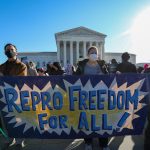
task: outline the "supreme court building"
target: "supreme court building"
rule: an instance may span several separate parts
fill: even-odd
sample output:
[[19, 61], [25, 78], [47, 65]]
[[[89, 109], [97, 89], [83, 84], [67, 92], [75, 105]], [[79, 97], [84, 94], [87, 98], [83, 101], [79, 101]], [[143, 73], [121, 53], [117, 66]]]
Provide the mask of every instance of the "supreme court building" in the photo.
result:
[[86, 58], [87, 56], [87, 49], [91, 46], [95, 46], [98, 48], [99, 56], [102, 59], [104, 59], [104, 51], [105, 39], [106, 35], [92, 30], [88, 29], [84, 27], [80, 27], [76, 28], [61, 32], [55, 34], [56, 41], [57, 45], [57, 58], [65, 67], [66, 63], [75, 64], [79, 58]]
[[[45, 64], [49, 63], [47, 62], [52, 62], [57, 61], [61, 62], [62, 66], [66, 66], [67, 62], [68, 63], [75, 65], [76, 65], [77, 61], [81, 59], [83, 59], [87, 57], [87, 51], [90, 46], [96, 46], [98, 49], [99, 57], [100, 59], [104, 59], [106, 62], [110, 62], [111, 59], [114, 58], [119, 62], [121, 62], [121, 57], [122, 53], [106, 53], [105, 50], [105, 41], [106, 35], [102, 33], [89, 29], [85, 27], [78, 27], [76, 28], [70, 29], [68, 30], [56, 33], [55, 36], [57, 48], [57, 52], [30, 52], [20, 53], [17, 55], [21, 58], [25, 57], [30, 61], [34, 61], [38, 66], [39, 67], [45, 67]], [[132, 54], [130, 54], [130, 60], [132, 63], [136, 63], [136, 55]]]

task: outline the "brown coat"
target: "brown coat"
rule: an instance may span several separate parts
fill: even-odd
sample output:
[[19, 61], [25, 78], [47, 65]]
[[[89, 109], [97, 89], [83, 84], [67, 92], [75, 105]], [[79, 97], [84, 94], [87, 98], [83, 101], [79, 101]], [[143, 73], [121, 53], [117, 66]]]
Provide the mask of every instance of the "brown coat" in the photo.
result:
[[12, 62], [11, 60], [11, 62], [7, 61], [1, 65], [0, 66], [0, 73], [1, 73], [5, 76], [27, 76], [27, 68], [25, 64], [20, 61], [21, 60], [16, 59], [16, 60]]

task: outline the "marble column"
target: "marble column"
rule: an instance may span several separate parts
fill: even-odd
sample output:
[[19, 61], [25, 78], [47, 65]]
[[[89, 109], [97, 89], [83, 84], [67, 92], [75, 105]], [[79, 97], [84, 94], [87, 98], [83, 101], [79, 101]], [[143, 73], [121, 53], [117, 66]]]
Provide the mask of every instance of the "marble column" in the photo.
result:
[[77, 40], [76, 45], [76, 58], [78, 62], [79, 56], [79, 42]]
[[100, 49], [99, 42], [96, 42], [96, 46], [98, 49], [98, 56], [101, 60], [101, 53]]
[[105, 55], [105, 51], [104, 42], [102, 44], [102, 59], [106, 58], [103, 56]]
[[83, 41], [83, 58], [85, 59], [87, 54], [86, 51], [86, 41]]
[[103, 59], [103, 43], [101, 41], [100, 46], [100, 58]]
[[91, 47], [93, 42], [91, 40], [90, 43], [90, 47]]
[[60, 62], [60, 41], [57, 41], [57, 61]]
[[66, 41], [63, 41], [64, 50], [63, 48], [64, 54], [64, 59], [63, 57], [64, 63], [63, 64], [65, 68], [66, 64]]
[[73, 41], [70, 41], [70, 64], [73, 65]]

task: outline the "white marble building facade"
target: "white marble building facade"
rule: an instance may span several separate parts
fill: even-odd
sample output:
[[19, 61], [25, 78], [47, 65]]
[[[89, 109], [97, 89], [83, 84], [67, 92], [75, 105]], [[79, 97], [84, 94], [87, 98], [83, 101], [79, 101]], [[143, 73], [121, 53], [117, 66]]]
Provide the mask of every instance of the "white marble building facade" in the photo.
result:
[[46, 68], [46, 65], [49, 63], [54, 63], [52, 62], [57, 61], [57, 52], [20, 52], [22, 53], [18, 53], [18, 57], [20, 60], [24, 58], [29, 62], [30, 61], [32, 61], [36, 64], [37, 68]]
[[104, 57], [104, 51], [105, 39], [106, 35], [103, 34], [92, 30], [84, 27], [80, 27], [72, 29], [57, 33], [55, 35], [57, 47], [57, 60], [59, 60], [64, 66], [68, 63], [73, 64], [75, 65], [79, 58], [86, 58], [87, 56], [87, 49], [91, 46], [95, 46], [98, 48], [99, 54], [99, 56], [102, 60]]
[[[100, 59], [104, 59], [107, 63], [109, 63], [111, 59], [115, 58], [118, 62], [121, 62], [121, 57], [122, 53], [115, 53], [105, 52], [105, 41], [106, 35], [102, 33], [83, 27], [79, 27], [61, 32], [56, 33], [55, 36], [57, 48], [57, 52], [26, 52], [18, 53], [18, 56], [20, 59], [24, 57], [27, 57], [28, 61], [32, 61], [36, 63], [37, 65], [37, 67], [45, 67], [47, 63], [57, 61], [61, 62], [62, 66], [66, 66], [67, 62], [68, 63], [75, 65], [76, 65], [77, 61], [81, 58], [83, 59], [87, 57], [87, 51], [90, 46], [95, 46], [98, 48], [99, 56]], [[130, 61], [135, 64], [136, 62], [136, 55], [132, 54], [130, 54]]]

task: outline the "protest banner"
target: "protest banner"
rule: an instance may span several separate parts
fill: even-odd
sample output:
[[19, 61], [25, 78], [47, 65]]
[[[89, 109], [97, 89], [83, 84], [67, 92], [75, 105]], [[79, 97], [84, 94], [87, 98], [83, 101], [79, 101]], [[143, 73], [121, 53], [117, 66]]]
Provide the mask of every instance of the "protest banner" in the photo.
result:
[[149, 83], [148, 76], [137, 74], [126, 74], [122, 75], [109, 75], [63, 76], [35, 77], [0, 77], [0, 103], [2, 116], [10, 137], [31, 138], [73, 138], [96, 137], [104, 137], [126, 135], [141, 134], [143, 130], [146, 118], [149, 90]]

